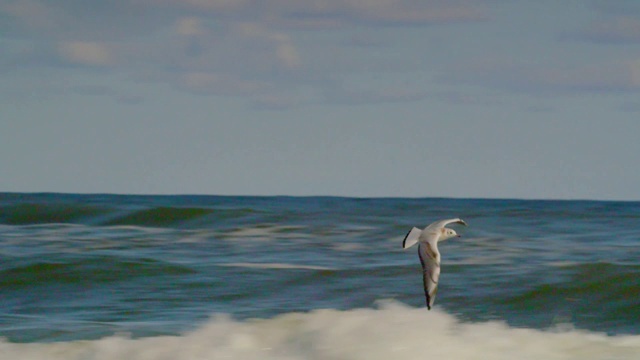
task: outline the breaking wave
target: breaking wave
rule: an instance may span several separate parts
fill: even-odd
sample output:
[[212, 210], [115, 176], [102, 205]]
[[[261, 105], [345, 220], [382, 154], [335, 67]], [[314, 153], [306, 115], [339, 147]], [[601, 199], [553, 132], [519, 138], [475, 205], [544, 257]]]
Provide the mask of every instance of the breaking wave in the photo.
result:
[[198, 328], [178, 336], [163, 336], [136, 338], [120, 335], [93, 340], [47, 343], [11, 343], [0, 339], [0, 359], [89, 359], [100, 360], [123, 359], [323, 359], [409, 359], [436, 358], [453, 360], [460, 359], [628, 359], [635, 358], [640, 351], [640, 335], [610, 336], [600, 333], [577, 330], [566, 324], [555, 328], [544, 330], [511, 327], [502, 322], [495, 321], [468, 323], [439, 310], [427, 311], [422, 308], [411, 308], [396, 302], [384, 302], [376, 309], [359, 309], [344, 311], [330, 309], [299, 313], [288, 313], [269, 319], [235, 320], [225, 315], [216, 315]]

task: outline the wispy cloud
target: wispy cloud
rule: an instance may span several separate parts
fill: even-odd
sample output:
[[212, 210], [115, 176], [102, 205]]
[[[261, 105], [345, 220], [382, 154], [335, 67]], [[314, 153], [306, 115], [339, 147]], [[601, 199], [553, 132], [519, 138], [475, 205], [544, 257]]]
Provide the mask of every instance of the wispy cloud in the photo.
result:
[[330, 103], [346, 105], [355, 105], [375, 103], [386, 103], [409, 102], [417, 101], [425, 99], [429, 94], [421, 89], [396, 87], [392, 87], [361, 89], [355, 89], [333, 88], [325, 91], [325, 99]]
[[591, 3], [592, 7], [598, 14], [603, 15], [640, 15], [640, 3], [635, 0], [618, 0], [614, 1], [606, 0], [592, 0]]
[[590, 4], [590, 8], [595, 14], [594, 18], [587, 22], [583, 27], [572, 32], [566, 33], [564, 37], [574, 40], [589, 42], [602, 45], [606, 44], [613, 45], [640, 43], [640, 2], [633, 0], [619, 0], [615, 1], [599, 0], [592, 0]]
[[523, 93], [541, 96], [571, 95], [582, 93], [623, 93], [640, 91], [640, 59], [625, 60], [581, 65], [534, 64], [502, 62], [498, 60], [452, 68], [449, 74], [442, 77], [443, 81], [463, 82], [506, 91]]
[[[86, 71], [110, 69], [132, 79], [168, 83], [178, 89], [204, 95], [242, 96], [247, 98], [258, 107], [278, 108], [297, 103], [300, 97], [288, 95], [307, 87], [320, 87], [318, 93], [326, 93], [336, 86], [337, 74], [348, 60], [331, 59], [326, 48], [316, 54], [308, 44], [301, 45], [294, 34], [301, 29], [309, 31], [358, 27], [414, 26], [481, 21], [489, 18], [488, 11], [481, 2], [466, 0], [341, 0], [312, 1], [280, 0], [261, 1], [257, 0], [126, 0], [92, 3], [62, 0], [53, 4], [43, 0], [14, 0], [0, 4], [0, 14], [11, 20], [5, 26], [7, 38], [26, 44], [0, 55], [0, 67], [20, 67], [30, 63], [45, 67], [77, 67]], [[421, 97], [407, 91], [374, 89], [347, 96], [356, 101], [405, 101]], [[347, 45], [337, 43], [333, 46], [356, 46], [366, 50], [384, 43], [372, 35], [355, 36]], [[389, 66], [379, 59], [365, 64], [354, 62], [352, 68], [370, 72], [378, 62], [388, 72]], [[332, 65], [321, 65], [329, 59]]]
[[119, 92], [108, 86], [102, 85], [81, 85], [71, 87], [67, 92], [71, 93], [85, 96], [89, 96], [108, 97], [121, 104], [136, 105], [144, 102], [144, 97], [137, 95], [133, 95]]
[[578, 39], [591, 42], [605, 44], [619, 44], [640, 43], [640, 16], [632, 16], [622, 15], [594, 21], [589, 24], [576, 35]]
[[632, 113], [640, 113], [640, 102], [634, 102], [628, 101], [630, 102], [624, 102], [624, 103], [620, 105], [619, 109], [622, 111]]
[[[236, 1], [222, 0], [168, 0], [163, 2], [164, 6], [185, 11], [205, 12], [212, 16], [225, 19], [258, 19], [262, 22], [281, 27], [305, 28], [309, 29], [332, 28], [356, 24], [385, 25], [423, 25], [428, 24], [486, 20], [489, 16], [484, 6], [477, 1], [463, 0], [348, 0], [305, 1], [293, 0], [240, 0]], [[158, 4], [153, 0], [145, 0], [149, 3]]]
[[61, 43], [58, 47], [59, 54], [61, 58], [73, 64], [92, 66], [107, 66], [111, 64], [113, 60], [111, 52], [106, 45], [97, 42], [81, 41], [66, 41]]
[[465, 106], [471, 105], [478, 106], [483, 106], [502, 105], [503, 103], [502, 97], [496, 94], [488, 94], [484, 92], [452, 91], [441, 91], [429, 95], [432, 97], [449, 104], [456, 106], [462, 105]]
[[176, 79], [177, 85], [187, 91], [195, 93], [228, 96], [244, 96], [266, 92], [269, 87], [269, 83], [263, 83], [255, 81], [244, 80], [221, 74], [210, 72], [185, 72], [180, 74]]
[[[346, 74], [410, 73], [424, 70], [427, 63], [398, 55], [395, 42], [361, 29], [376, 29], [401, 26], [416, 27], [440, 24], [478, 23], [492, 19], [490, 1], [450, 0], [337, 0], [315, 1], [281, 0], [123, 0], [90, 4], [69, 0], [61, 0], [55, 4], [42, 0], [13, 0], [0, 4], [0, 13], [10, 20], [5, 26], [7, 38], [13, 41], [0, 56], [0, 72], [27, 66], [76, 68], [91, 72], [109, 70], [129, 79], [167, 84], [179, 90], [201, 95], [244, 97], [254, 108], [281, 109], [309, 102], [309, 93], [317, 95], [315, 100], [338, 104], [358, 104], [388, 102], [409, 102], [432, 98], [451, 103], [479, 104], [495, 101], [471, 92], [434, 93], [416, 85], [406, 87], [381, 81], [350, 87], [344, 85]], [[563, 94], [636, 92], [640, 90], [640, 57], [596, 62], [592, 64], [580, 65], [550, 61], [542, 63], [502, 59], [484, 61], [481, 57], [464, 60], [466, 64], [445, 70], [427, 69], [444, 73], [441, 79], [450, 84], [466, 84], [539, 96]], [[609, 2], [593, 2], [596, 19], [577, 31], [575, 38], [594, 43], [640, 43], [640, 9], [635, 2], [616, 2], [616, 6], [608, 6]], [[323, 33], [340, 30], [345, 36], [326, 43], [305, 42], [314, 32]]]

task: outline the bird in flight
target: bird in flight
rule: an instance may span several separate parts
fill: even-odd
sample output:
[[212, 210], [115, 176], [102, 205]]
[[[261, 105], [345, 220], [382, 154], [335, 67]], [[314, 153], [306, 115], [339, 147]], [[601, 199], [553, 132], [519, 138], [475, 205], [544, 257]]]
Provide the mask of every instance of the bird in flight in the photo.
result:
[[452, 229], [446, 228], [445, 226], [452, 223], [461, 224], [467, 226], [466, 222], [458, 218], [438, 221], [431, 224], [422, 230], [414, 227], [408, 232], [403, 241], [403, 249], [406, 249], [419, 242], [418, 251], [423, 270], [423, 283], [426, 300], [426, 305], [429, 311], [433, 305], [437, 291], [440, 272], [440, 266], [441, 256], [438, 250], [438, 242], [446, 240], [453, 237], [461, 237]]

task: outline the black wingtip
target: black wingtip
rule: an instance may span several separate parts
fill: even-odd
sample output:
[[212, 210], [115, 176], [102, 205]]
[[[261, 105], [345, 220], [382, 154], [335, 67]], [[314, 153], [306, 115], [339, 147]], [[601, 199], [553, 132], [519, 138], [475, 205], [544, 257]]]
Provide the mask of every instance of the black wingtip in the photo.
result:
[[408, 231], [403, 240], [402, 245], [403, 250], [405, 247], [406, 240], [408, 236], [411, 232], [414, 229], [412, 229]]

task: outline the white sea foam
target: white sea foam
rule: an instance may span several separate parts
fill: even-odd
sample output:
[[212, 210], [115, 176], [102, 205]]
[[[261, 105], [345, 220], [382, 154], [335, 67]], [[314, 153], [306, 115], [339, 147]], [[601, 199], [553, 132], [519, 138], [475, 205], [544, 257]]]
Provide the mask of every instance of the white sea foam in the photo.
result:
[[262, 241], [287, 238], [306, 238], [310, 235], [298, 231], [305, 228], [303, 226], [262, 224], [252, 227], [245, 227], [236, 229], [222, 233], [219, 236], [224, 239], [236, 239], [240, 238], [245, 240], [249, 239]]
[[320, 266], [306, 265], [297, 264], [281, 263], [250, 263], [243, 262], [239, 263], [228, 263], [218, 264], [219, 266], [234, 267], [256, 268], [265, 269], [294, 269], [317, 270], [334, 270], [334, 268]]
[[345, 242], [341, 243], [332, 244], [332, 249], [336, 251], [340, 251], [347, 252], [356, 251], [360, 250], [365, 249], [365, 245], [356, 243], [343, 243]]
[[289, 313], [272, 319], [237, 321], [225, 316], [216, 316], [198, 329], [180, 336], [165, 336], [134, 339], [118, 336], [109, 337], [93, 341], [18, 344], [0, 340], [0, 359], [22, 360], [43, 359], [58, 360], [90, 359], [97, 360], [126, 359], [134, 360], [225, 359], [367, 359], [420, 359], [429, 358], [453, 360], [494, 359], [581, 359], [635, 359], [640, 352], [640, 335], [610, 336], [597, 333], [567, 329], [551, 331], [512, 328], [500, 322], [462, 323], [454, 317], [437, 309], [429, 312], [422, 308], [411, 308], [395, 303], [385, 303], [378, 309], [359, 309], [346, 311], [320, 310], [307, 313]]

